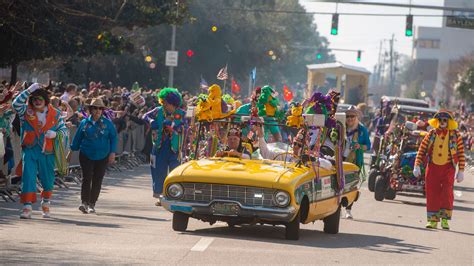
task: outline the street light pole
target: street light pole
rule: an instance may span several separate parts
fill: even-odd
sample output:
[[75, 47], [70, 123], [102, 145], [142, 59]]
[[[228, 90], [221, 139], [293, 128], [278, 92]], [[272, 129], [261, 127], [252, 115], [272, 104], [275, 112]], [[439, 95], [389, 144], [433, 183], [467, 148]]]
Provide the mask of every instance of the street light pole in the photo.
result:
[[[175, 51], [175, 47], [176, 31], [176, 24], [173, 24], [172, 27], [171, 47], [171, 51]], [[168, 87], [172, 88], [173, 87], [174, 79], [174, 67], [172, 66], [169, 67], [169, 72]], [[176, 19], [178, 19], [179, 11], [179, 0], [176, 0], [175, 5], [176, 3]]]
[[[169, 72], [168, 87], [172, 88], [173, 87], [174, 79], [174, 67], [172, 66], [169, 67]], [[175, 49], [176, 30], [176, 25], [173, 24], [172, 27], [171, 48], [171, 50], [174, 51]]]

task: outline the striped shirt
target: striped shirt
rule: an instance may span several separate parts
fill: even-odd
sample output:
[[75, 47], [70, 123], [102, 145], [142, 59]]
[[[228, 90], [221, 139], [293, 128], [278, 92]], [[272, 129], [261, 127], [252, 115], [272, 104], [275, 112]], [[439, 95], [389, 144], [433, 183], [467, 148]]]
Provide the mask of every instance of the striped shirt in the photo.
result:
[[[423, 139], [419, 147], [415, 161], [415, 165], [418, 166], [422, 164], [427, 156], [432, 158], [432, 154], [427, 154], [432, 152], [432, 145], [434, 144], [434, 140], [436, 136], [447, 136], [449, 131], [445, 130], [436, 129], [432, 129]], [[455, 163], [451, 153], [451, 147], [458, 145], [456, 150], [458, 159], [458, 163], [459, 171], [464, 171], [465, 166], [465, 162], [464, 147], [462, 138], [457, 130], [449, 134], [448, 161], [452, 162], [455, 167]], [[454, 141], [456, 145], [452, 145]]]

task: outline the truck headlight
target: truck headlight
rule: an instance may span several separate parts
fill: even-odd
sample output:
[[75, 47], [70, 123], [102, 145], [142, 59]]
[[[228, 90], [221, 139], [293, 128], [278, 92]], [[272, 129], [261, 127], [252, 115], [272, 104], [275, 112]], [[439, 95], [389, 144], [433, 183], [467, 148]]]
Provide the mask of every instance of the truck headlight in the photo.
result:
[[274, 194], [274, 202], [275, 202], [277, 206], [282, 207], [286, 207], [290, 202], [290, 196], [287, 192], [283, 191], [279, 191]]
[[170, 197], [175, 199], [180, 198], [182, 197], [184, 193], [184, 189], [182, 185], [178, 183], [175, 183], [168, 186], [167, 192]]

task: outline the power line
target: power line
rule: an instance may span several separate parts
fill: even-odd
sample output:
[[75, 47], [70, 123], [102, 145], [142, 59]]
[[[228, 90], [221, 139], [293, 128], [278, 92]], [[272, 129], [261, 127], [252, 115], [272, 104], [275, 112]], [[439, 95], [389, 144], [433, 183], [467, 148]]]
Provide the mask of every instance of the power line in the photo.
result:
[[[234, 8], [213, 8], [210, 10], [222, 11], [243, 12], [266, 13], [275, 13], [294, 14], [317, 15], [333, 15], [335, 12], [311, 12], [307, 11], [287, 10], [280, 10], [260, 9], [256, 9]], [[349, 16], [381, 16], [385, 17], [389, 16], [392, 17], [406, 17], [408, 14], [391, 14], [369, 13], [340, 13], [339, 11], [338, 15]], [[411, 14], [415, 17], [446, 17], [451, 15], [443, 14]]]
[[[370, 6], [382, 6], [395, 7], [419, 9], [431, 9], [449, 11], [471, 12], [474, 12], [473, 8], [460, 7], [438, 6], [419, 5], [409, 4], [388, 3], [380, 2], [372, 2], [350, 1], [346, 1], [332, 0], [334, 1], [328, 0], [330, 1], [325, 1], [326, 3], [347, 4], [372, 5]], [[308, 0], [306, 1], [311, 2], [316, 2], [313, 0], [314, 1]]]

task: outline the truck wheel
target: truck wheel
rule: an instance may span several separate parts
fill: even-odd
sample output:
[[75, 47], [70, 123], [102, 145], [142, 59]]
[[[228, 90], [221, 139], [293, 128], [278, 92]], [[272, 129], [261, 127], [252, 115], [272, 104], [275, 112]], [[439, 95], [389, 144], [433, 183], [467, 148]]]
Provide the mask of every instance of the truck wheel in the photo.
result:
[[172, 226], [174, 231], [178, 231], [182, 232], [186, 231], [188, 224], [189, 219], [189, 215], [185, 214], [181, 212], [175, 212], [173, 213], [173, 217]]
[[298, 210], [298, 213], [296, 217], [290, 222], [286, 224], [285, 238], [288, 240], [297, 240], [299, 239], [300, 221], [300, 213]]
[[368, 188], [370, 192], [374, 192], [375, 185], [375, 181], [378, 174], [379, 176], [377, 169], [371, 169], [368, 176]]
[[339, 205], [337, 211], [329, 216], [323, 219], [324, 225], [323, 231], [328, 234], [337, 234], [339, 231], [340, 215], [341, 209], [341, 205]]
[[381, 175], [376, 176], [374, 191], [374, 196], [375, 200], [379, 201], [383, 201], [384, 197], [385, 197], [385, 193], [387, 189], [386, 183], [387, 183], [385, 178]]
[[396, 190], [393, 190], [390, 186], [385, 193], [384, 198], [390, 200], [394, 200], [396, 197], [396, 192], [397, 194]]

